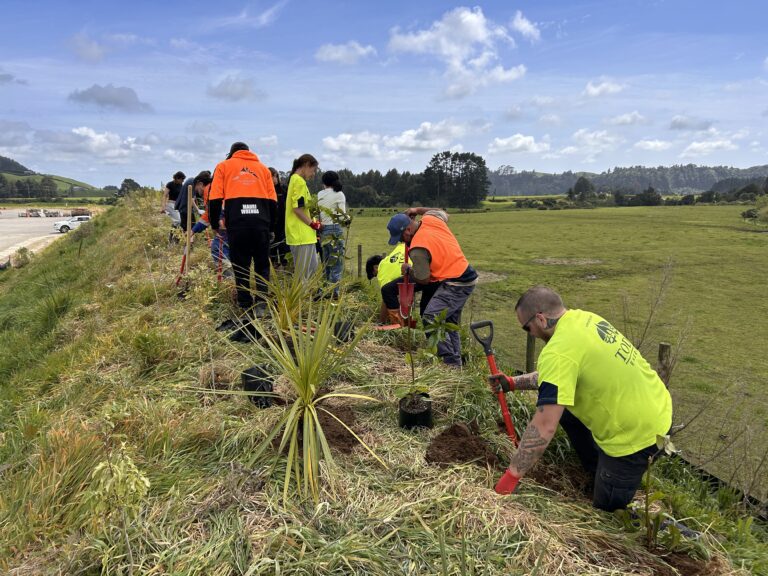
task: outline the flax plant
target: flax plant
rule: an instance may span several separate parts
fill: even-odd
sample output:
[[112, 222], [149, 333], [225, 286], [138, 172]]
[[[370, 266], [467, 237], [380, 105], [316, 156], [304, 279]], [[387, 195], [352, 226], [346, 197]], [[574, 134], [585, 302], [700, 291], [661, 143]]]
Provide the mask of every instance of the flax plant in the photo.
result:
[[[287, 451], [287, 460], [283, 480], [283, 498], [287, 503], [290, 498], [290, 488], [293, 481], [301, 498], [311, 496], [317, 502], [319, 498], [319, 462], [321, 458], [332, 465], [333, 459], [319, 416], [323, 412], [338, 422], [372, 455], [385, 467], [384, 463], [356, 433], [333, 413], [331, 408], [324, 405], [325, 401], [332, 399], [343, 399], [377, 401], [372, 397], [351, 392], [333, 391], [320, 394], [321, 387], [340, 371], [345, 360], [358, 343], [365, 330], [358, 330], [356, 336], [347, 342], [339, 342], [334, 333], [334, 327], [342, 320], [343, 300], [335, 304], [327, 301], [315, 302], [309, 301], [298, 307], [298, 324], [289, 323], [284, 329], [271, 332], [261, 323], [255, 324], [260, 337], [253, 340], [260, 353], [268, 356], [288, 380], [295, 393], [296, 398], [261, 444], [253, 456], [256, 461], [267, 449], [273, 448], [273, 440], [280, 434], [280, 443], [270, 473], [275, 472], [280, 455]], [[269, 305], [273, 321], [278, 324], [285, 309], [279, 294]]]

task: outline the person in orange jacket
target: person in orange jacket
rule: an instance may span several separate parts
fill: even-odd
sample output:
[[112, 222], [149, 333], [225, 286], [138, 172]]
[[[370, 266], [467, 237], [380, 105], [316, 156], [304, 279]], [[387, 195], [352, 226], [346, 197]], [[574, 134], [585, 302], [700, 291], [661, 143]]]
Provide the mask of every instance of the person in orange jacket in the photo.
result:
[[[223, 205], [229, 243], [230, 257], [235, 276], [238, 306], [245, 312], [253, 308], [257, 315], [263, 313], [266, 306], [264, 299], [267, 289], [266, 283], [270, 275], [269, 247], [277, 209], [277, 198], [270, 171], [249, 148], [244, 142], [236, 142], [231, 147], [229, 155], [215, 168], [209, 196], [208, 211], [211, 228], [218, 233]], [[256, 277], [256, 285], [253, 294], [250, 289], [250, 271], [252, 262]]]
[[[444, 311], [446, 323], [460, 324], [462, 308], [476, 286], [478, 275], [465, 257], [457, 240], [447, 225], [448, 215], [443, 210], [432, 208], [410, 208], [403, 213], [397, 214], [391, 218], [387, 226], [390, 236], [389, 245], [395, 245], [401, 241], [407, 243], [412, 266], [403, 263], [403, 272], [410, 274], [410, 279], [421, 285], [438, 284], [422, 315], [425, 326], [434, 321], [435, 317]], [[460, 334], [452, 330], [437, 346], [438, 354], [446, 365], [462, 366]], [[415, 220], [415, 216], [421, 216], [421, 220]]]

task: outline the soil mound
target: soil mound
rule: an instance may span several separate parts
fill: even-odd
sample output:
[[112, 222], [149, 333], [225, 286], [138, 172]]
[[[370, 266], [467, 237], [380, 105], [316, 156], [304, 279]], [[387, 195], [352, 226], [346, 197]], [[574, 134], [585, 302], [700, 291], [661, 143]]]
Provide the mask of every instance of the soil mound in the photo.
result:
[[[349, 454], [359, 443], [351, 433], [345, 427], [329, 414], [318, 408], [318, 419], [321, 424], [323, 432], [330, 447], [337, 450], [342, 453]], [[339, 405], [337, 406], [325, 406], [324, 408], [330, 412], [349, 427], [354, 430], [356, 434], [360, 435], [360, 430], [357, 429], [357, 421], [354, 413], [349, 406]]]
[[428, 447], [426, 454], [426, 461], [430, 463], [442, 464], [465, 463], [472, 463], [482, 466], [498, 467], [499, 463], [497, 456], [490, 450], [485, 440], [474, 434], [465, 423], [455, 423], [434, 438]]

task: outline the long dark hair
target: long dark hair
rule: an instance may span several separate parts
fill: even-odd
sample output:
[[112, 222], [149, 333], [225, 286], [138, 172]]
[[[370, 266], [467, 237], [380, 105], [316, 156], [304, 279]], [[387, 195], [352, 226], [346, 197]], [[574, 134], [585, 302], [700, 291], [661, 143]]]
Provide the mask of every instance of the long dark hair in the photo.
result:
[[305, 165], [312, 167], [318, 166], [318, 162], [316, 158], [310, 154], [304, 154], [295, 159], [294, 159], [291, 171], [289, 175], [289, 178], [300, 168]]
[[327, 187], [332, 187], [334, 191], [339, 192], [343, 190], [343, 186], [342, 185], [338, 174], [334, 171], [326, 171], [322, 176], [322, 183]]

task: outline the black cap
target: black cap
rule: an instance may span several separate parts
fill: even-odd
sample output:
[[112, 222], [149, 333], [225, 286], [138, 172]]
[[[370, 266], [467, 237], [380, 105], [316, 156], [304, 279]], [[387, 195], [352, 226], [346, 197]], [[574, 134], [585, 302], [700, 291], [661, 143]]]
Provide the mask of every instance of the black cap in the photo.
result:
[[231, 145], [229, 153], [227, 156], [227, 159], [231, 158], [233, 154], [239, 151], [243, 150], [248, 151], [249, 147], [246, 143], [242, 142], [236, 142]]

